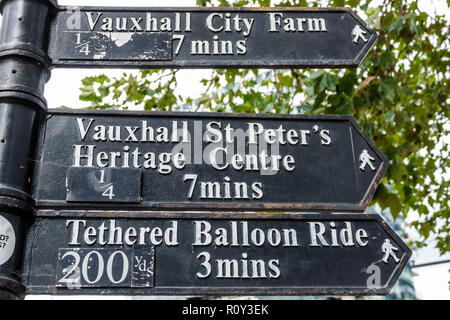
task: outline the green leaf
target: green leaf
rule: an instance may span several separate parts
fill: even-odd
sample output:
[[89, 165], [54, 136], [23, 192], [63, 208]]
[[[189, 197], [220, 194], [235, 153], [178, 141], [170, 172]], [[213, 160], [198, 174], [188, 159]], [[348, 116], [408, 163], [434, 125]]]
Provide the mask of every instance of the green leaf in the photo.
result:
[[387, 29], [389, 33], [394, 33], [398, 35], [402, 30], [405, 23], [405, 17], [401, 16], [400, 17], [390, 24]]
[[387, 200], [388, 207], [389, 207], [393, 217], [396, 219], [401, 211], [402, 209], [402, 205], [397, 195], [393, 194], [389, 194]]

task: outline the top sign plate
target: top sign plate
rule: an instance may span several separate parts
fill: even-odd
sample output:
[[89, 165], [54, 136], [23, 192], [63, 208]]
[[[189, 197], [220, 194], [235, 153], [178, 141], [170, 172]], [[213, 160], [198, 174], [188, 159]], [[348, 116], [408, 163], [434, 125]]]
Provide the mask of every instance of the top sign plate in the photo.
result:
[[147, 8], [76, 7], [61, 7], [53, 23], [50, 38], [49, 54], [55, 66], [68, 67], [97, 66], [95, 67], [166, 68], [288, 68], [294, 67], [355, 68], [360, 64], [377, 39], [377, 34], [351, 10], [346, 8]]

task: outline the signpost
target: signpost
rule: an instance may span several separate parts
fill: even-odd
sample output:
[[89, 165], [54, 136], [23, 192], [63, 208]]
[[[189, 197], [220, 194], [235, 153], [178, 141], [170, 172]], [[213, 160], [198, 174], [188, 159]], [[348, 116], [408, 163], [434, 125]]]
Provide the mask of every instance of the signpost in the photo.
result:
[[152, 214], [148, 218], [140, 219], [107, 218], [66, 217], [50, 218], [38, 217], [34, 228], [30, 231], [27, 243], [27, 293], [32, 294], [47, 294], [78, 295], [82, 294], [177, 295], [350, 295], [388, 294], [411, 255], [411, 251], [378, 215], [307, 214], [303, 215], [257, 215], [202, 213]]
[[50, 110], [45, 121], [39, 146], [33, 198], [38, 209], [51, 208], [118, 208], [140, 210], [231, 210], [364, 212], [388, 166], [388, 161], [350, 116], [267, 115], [202, 113], [96, 112]]
[[299, 67], [354, 68], [358, 66], [377, 39], [377, 34], [351, 10], [346, 8], [168, 8], [131, 8], [79, 7], [60, 7], [52, 25], [50, 37], [49, 55], [55, 67], [122, 67], [181, 68], [258, 68]]
[[355, 214], [270, 214], [275, 211], [340, 212], [364, 212], [388, 166], [388, 161], [350, 116], [259, 115], [48, 110], [43, 92], [53, 67], [182, 68], [313, 68], [356, 68], [377, 39], [377, 34], [347, 8], [141, 8], [59, 7], [56, 0], [3, 0], [0, 5], [3, 16], [0, 43], [0, 299], [20, 299], [26, 294], [161, 294], [364, 295], [389, 293], [412, 253], [379, 216]]

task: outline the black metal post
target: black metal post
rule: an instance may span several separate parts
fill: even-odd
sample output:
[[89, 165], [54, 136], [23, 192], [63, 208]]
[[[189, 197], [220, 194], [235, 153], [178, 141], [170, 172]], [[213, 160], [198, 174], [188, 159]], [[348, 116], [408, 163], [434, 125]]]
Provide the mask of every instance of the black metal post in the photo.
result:
[[56, 0], [2, 0], [0, 4], [0, 9], [3, 15], [0, 33], [0, 299], [20, 299], [24, 297], [23, 277], [21, 272], [25, 230], [33, 216], [33, 202], [30, 192], [34, 153], [39, 119], [45, 114], [47, 107], [43, 96], [44, 87], [50, 76], [51, 63], [47, 55], [48, 37], [52, 13], [58, 6]]

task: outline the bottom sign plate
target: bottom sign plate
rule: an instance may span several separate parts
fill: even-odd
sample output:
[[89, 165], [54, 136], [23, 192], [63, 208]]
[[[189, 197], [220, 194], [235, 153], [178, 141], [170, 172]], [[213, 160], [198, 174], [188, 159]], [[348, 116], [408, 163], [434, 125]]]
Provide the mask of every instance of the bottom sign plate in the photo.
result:
[[384, 295], [389, 293], [409, 259], [411, 251], [380, 216], [375, 215], [315, 214], [296, 214], [258, 215], [202, 213], [152, 213], [152, 218], [132, 219], [116, 218], [120, 213], [107, 212], [111, 218], [96, 218], [93, 212], [60, 212], [60, 218], [45, 218], [41, 212], [28, 233], [25, 269], [27, 294], [50, 294], [183, 295], [201, 294], [212, 295]]

